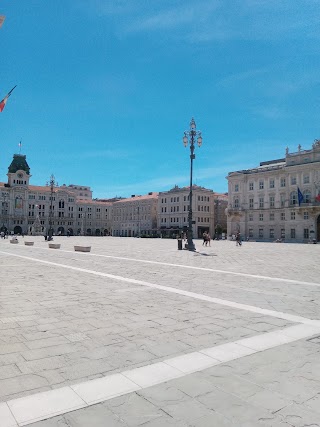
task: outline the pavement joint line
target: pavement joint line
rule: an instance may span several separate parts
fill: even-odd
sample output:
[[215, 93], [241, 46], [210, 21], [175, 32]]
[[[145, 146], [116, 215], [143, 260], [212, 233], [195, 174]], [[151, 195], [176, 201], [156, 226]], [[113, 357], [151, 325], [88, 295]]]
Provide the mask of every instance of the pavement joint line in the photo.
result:
[[1, 427], [20, 427], [90, 406], [130, 393], [185, 376], [234, 360], [297, 341], [301, 339], [310, 337], [320, 332], [320, 326], [297, 325], [243, 339], [175, 357], [151, 364], [114, 374], [105, 377], [87, 381], [80, 383], [34, 394], [0, 403], [0, 413]]
[[[77, 252], [77, 255], [84, 256], [94, 256], [108, 258], [137, 262], [169, 266], [180, 268], [189, 269], [212, 272], [244, 277], [248, 277], [266, 280], [273, 281], [290, 283], [300, 285], [305, 285], [309, 286], [320, 287], [320, 283], [315, 283], [290, 279], [265, 276], [251, 274], [238, 272], [233, 272], [224, 270], [193, 266], [180, 264], [168, 263], [158, 261], [144, 260], [132, 258], [114, 256], [108, 255], [89, 253], [85, 253]], [[52, 251], [52, 249], [46, 248], [32, 247], [32, 249], [43, 250]], [[61, 249], [60, 248], [59, 252], [70, 253], [75, 254], [74, 251], [69, 251]], [[30, 250], [30, 248], [23, 246], [16, 246], [19, 248]]]
[[[264, 315], [284, 319], [296, 323], [300, 323], [312, 325], [320, 325], [320, 320], [314, 320], [299, 316], [267, 309], [265, 309], [249, 305], [207, 296], [205, 295], [183, 290], [176, 288], [159, 285], [135, 279], [118, 276], [93, 270], [83, 269], [83, 268], [71, 266], [67, 264], [61, 264], [50, 261], [9, 253], [14, 257], [25, 259], [44, 264], [55, 266], [98, 276], [105, 277], [115, 280], [122, 281], [128, 283], [133, 283], [152, 288], [185, 296], [200, 300], [247, 311], [257, 313]], [[0, 255], [1, 253], [10, 254], [7, 252], [0, 251]]]

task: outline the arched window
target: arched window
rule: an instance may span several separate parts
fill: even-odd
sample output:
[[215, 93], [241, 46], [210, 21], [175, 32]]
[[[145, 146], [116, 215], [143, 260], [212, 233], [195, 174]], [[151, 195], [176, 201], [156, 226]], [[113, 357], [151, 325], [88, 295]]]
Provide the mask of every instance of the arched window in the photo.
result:
[[299, 202], [298, 201], [297, 191], [294, 191], [290, 193], [290, 205], [295, 205]]
[[240, 199], [236, 198], [234, 200], [234, 208], [239, 208], [239, 200]]
[[59, 202], [59, 208], [64, 208], [64, 202], [65, 201], [61, 200]]

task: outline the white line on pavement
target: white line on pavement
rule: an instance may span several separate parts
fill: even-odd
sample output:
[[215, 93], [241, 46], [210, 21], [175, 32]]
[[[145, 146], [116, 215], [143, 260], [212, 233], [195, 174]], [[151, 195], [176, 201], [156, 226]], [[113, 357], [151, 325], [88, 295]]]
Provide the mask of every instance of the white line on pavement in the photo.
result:
[[[300, 285], [305, 285], [317, 287], [320, 287], [320, 283], [316, 283], [283, 278], [274, 277], [266, 276], [237, 272], [228, 271], [224, 270], [193, 266], [189, 265], [177, 264], [162, 262], [158, 261], [144, 260], [132, 258], [90, 253], [85, 253], [77, 252], [77, 255], [84, 256], [92, 256], [108, 258], [117, 259], [126, 261], [130, 261], [143, 263], [168, 266], [187, 269], [191, 269], [232, 275], [236, 276], [247, 277], [266, 280], [280, 282], [290, 283]], [[37, 247], [32, 247], [32, 250], [37, 249], [52, 251], [53, 250], [45, 247], [41, 248]], [[69, 251], [60, 249], [59, 252], [70, 253], [75, 254], [75, 251]], [[29, 250], [31, 248], [24, 246], [16, 246], [20, 248], [25, 248]]]
[[312, 336], [320, 332], [320, 326], [297, 325], [248, 338], [243, 339], [175, 357], [162, 361], [108, 376], [80, 383], [11, 400], [0, 404], [0, 413], [1, 427], [19, 427], [93, 405], [120, 396], [185, 376], [226, 362], [244, 357], [282, 345], [294, 342], [300, 339]]
[[[114, 275], [93, 270], [86, 269], [39, 259], [10, 253], [12, 256], [48, 265], [55, 266], [94, 275], [128, 283], [132, 283], [148, 287], [189, 297], [200, 300], [230, 307], [273, 317], [284, 319], [292, 322], [301, 323], [312, 325], [320, 325], [320, 320], [314, 320], [303, 317], [290, 314], [243, 304], [204, 295], [171, 287], [155, 284], [144, 281]], [[0, 253], [10, 254], [9, 253], [0, 251]]]

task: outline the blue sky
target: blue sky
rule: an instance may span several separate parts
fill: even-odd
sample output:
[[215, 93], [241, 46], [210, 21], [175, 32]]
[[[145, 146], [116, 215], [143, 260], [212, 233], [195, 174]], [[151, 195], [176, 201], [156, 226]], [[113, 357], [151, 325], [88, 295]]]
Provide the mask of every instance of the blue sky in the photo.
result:
[[197, 150], [194, 168], [194, 183], [221, 192], [227, 191], [227, 172], [253, 167], [261, 161], [284, 157], [286, 145], [295, 152], [299, 143], [309, 149], [314, 139], [319, 138], [320, 28], [319, 24], [320, 4], [318, 0], [165, 0], [1, 0], [0, 14], [7, 17], [0, 31], [0, 99], [15, 85], [17, 86], [0, 117], [0, 180], [5, 180], [8, 166], [22, 138], [22, 152], [27, 155], [34, 185], [43, 185], [53, 172], [59, 184], [78, 184], [91, 186], [95, 197], [127, 196], [169, 189], [175, 185], [184, 186], [189, 184], [189, 149], [183, 148], [182, 137], [193, 115], [203, 135], [203, 146]]

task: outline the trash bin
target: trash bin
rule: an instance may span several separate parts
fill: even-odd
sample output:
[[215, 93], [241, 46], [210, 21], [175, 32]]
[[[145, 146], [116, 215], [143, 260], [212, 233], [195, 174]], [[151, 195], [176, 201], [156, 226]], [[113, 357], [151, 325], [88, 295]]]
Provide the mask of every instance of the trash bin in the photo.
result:
[[178, 239], [178, 250], [182, 250], [182, 239]]

